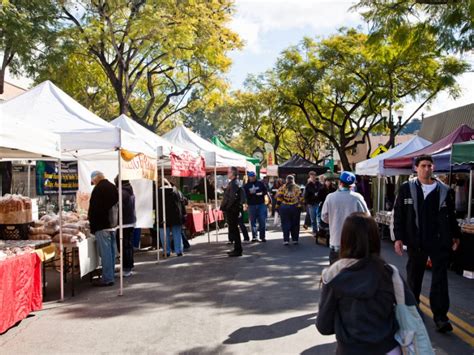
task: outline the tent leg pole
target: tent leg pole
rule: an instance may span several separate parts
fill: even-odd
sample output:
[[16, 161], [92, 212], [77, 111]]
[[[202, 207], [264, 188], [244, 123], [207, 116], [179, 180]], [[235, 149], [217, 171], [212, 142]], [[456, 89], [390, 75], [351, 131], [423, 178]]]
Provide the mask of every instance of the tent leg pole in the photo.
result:
[[206, 222], [207, 226], [208, 243], [210, 243], [210, 217], [211, 209], [208, 203], [207, 183], [207, 174], [205, 174], [204, 179], [204, 186], [205, 202], [206, 210], [208, 214], [208, 217]]
[[32, 162], [28, 161], [27, 176], [27, 196], [31, 198], [31, 163]]
[[[59, 227], [60, 225], [59, 234], [60, 234], [59, 238], [60, 260], [60, 301], [63, 302], [64, 300], [64, 252], [63, 237], [62, 228], [63, 224], [62, 217], [63, 212], [62, 199], [62, 162], [59, 158], [58, 165], [59, 183], [58, 192], [58, 196], [59, 218]], [[74, 271], [74, 265], [73, 264], [71, 270], [72, 276]]]
[[158, 169], [159, 159], [159, 154], [157, 153], [156, 163], [155, 174], [155, 220], [157, 231], [157, 262], [160, 261], [160, 257], [159, 238], [159, 209], [160, 211], [159, 202], [159, 194], [158, 179], [159, 173]]
[[380, 203], [381, 187], [381, 178], [379, 174], [378, 178], [377, 194], [377, 212], [381, 211], [380, 210]]
[[[122, 181], [121, 158], [121, 152], [119, 148], [118, 153], [118, 175], [119, 209], [119, 234], [120, 256], [120, 287], [119, 296], [123, 296], [123, 200]], [[115, 259], [114, 261], [113, 260], [115, 266]]]
[[[218, 218], [217, 213], [218, 209], [217, 192], [217, 168], [215, 163], [214, 170], [214, 181], [215, 199], [215, 215], [216, 233], [216, 242], [218, 242], [219, 229], [218, 222]], [[217, 162], [217, 159], [216, 160]]]
[[469, 187], [468, 213], [468, 218], [470, 219], [472, 215], [472, 208], [473, 190], [473, 174], [474, 170], [471, 168], [470, 172]]
[[165, 198], [165, 194], [164, 179], [165, 181], [164, 174], [164, 163], [163, 161], [161, 165], [162, 195], [162, 205], [163, 225], [163, 245], [164, 257], [166, 260], [167, 256], [167, 247], [168, 237], [166, 219]]

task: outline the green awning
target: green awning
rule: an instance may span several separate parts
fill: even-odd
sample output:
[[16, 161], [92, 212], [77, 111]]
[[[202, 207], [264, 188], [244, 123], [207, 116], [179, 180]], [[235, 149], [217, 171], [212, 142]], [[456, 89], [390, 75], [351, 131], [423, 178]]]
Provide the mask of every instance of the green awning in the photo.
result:
[[247, 156], [238, 151], [226, 144], [226, 143], [216, 136], [215, 136], [211, 138], [211, 142], [217, 146], [228, 151], [236, 153], [244, 156], [247, 161], [257, 166], [258, 165], [260, 164], [260, 160], [257, 158]]
[[452, 164], [474, 164], [474, 140], [469, 141], [461, 143], [453, 144], [452, 149], [452, 155], [451, 160]]

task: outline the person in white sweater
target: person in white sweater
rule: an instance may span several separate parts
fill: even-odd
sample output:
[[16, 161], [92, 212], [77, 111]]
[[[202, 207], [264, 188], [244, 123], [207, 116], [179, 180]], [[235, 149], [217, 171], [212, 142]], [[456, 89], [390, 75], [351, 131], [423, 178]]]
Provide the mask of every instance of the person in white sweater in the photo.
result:
[[354, 212], [362, 212], [370, 215], [367, 205], [362, 195], [356, 192], [351, 191], [350, 187], [356, 182], [356, 176], [350, 172], [344, 171], [340, 174], [339, 181], [339, 189], [336, 191], [328, 195], [323, 205], [321, 216], [322, 220], [329, 225], [330, 233], [330, 249], [329, 258], [330, 264], [334, 263], [339, 257], [339, 251], [341, 243], [341, 237], [342, 227], [346, 218]]

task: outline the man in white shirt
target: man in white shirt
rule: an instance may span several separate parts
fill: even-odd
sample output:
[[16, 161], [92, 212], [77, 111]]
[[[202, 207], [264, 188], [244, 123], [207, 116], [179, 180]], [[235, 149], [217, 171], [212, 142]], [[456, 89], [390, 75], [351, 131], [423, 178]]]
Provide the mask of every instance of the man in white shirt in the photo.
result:
[[352, 172], [344, 171], [340, 174], [339, 181], [339, 189], [336, 191], [328, 195], [323, 205], [322, 210], [321, 217], [324, 222], [329, 224], [330, 234], [330, 251], [329, 258], [330, 264], [334, 263], [339, 257], [339, 252], [341, 240], [341, 234], [343, 225], [346, 218], [354, 212], [362, 212], [369, 215], [370, 213], [366, 203], [362, 195], [356, 192], [351, 191], [350, 187], [355, 183], [356, 177]]

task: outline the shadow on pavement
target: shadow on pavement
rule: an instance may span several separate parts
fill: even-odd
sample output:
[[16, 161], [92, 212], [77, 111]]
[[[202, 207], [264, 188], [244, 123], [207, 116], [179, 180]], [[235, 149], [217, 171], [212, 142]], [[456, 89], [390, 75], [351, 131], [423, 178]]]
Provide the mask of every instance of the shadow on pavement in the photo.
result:
[[241, 328], [229, 335], [228, 339], [224, 341], [224, 344], [232, 344], [245, 343], [251, 341], [268, 340], [287, 336], [295, 333], [307, 327], [315, 324], [315, 319], [316, 313], [315, 313], [305, 315], [291, 318], [268, 325], [264, 325]]
[[336, 352], [336, 342], [332, 343], [328, 343], [314, 346], [302, 352], [301, 355], [320, 355], [335, 354]]

